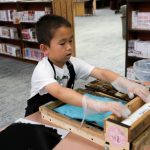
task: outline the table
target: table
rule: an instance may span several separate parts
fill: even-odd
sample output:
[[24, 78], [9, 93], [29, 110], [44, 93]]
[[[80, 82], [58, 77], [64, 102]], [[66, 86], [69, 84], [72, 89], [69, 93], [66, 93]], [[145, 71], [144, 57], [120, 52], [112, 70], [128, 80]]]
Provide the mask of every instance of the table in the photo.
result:
[[[54, 149], [55, 150], [103, 150], [104, 148], [84, 138], [72, 133], [71, 131], [65, 138], [61, 140], [59, 144], [58, 143]], [[53, 125], [47, 121], [42, 119], [41, 116], [40, 112], [37, 112], [25, 118], [31, 120], [31, 121], [35, 121], [40, 123], [48, 125]]]

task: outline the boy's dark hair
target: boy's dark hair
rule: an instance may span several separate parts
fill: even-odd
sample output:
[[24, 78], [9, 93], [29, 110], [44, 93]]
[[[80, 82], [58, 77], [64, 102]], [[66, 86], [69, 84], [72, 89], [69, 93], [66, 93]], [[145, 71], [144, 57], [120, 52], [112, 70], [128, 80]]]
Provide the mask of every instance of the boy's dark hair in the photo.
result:
[[50, 41], [51, 41], [57, 29], [61, 27], [67, 27], [71, 28], [71, 24], [64, 18], [60, 16], [54, 15], [45, 15], [43, 16], [37, 21], [36, 25], [36, 29], [37, 39], [39, 43], [40, 44], [44, 44], [48, 46], [50, 45]]

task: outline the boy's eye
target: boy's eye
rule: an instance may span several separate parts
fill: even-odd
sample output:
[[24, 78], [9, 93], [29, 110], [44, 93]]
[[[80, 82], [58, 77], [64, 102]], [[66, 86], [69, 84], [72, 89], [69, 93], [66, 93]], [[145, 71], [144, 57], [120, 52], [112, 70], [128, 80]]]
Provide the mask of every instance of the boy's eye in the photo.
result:
[[73, 39], [69, 40], [69, 43], [72, 43], [73, 40], [71, 40]]
[[60, 43], [60, 45], [65, 45], [65, 42], [61, 42], [63, 43]]
[[73, 39], [71, 39], [67, 41], [62, 41], [59, 43], [60, 45], [64, 45], [68, 42], [71, 43], [73, 42]]

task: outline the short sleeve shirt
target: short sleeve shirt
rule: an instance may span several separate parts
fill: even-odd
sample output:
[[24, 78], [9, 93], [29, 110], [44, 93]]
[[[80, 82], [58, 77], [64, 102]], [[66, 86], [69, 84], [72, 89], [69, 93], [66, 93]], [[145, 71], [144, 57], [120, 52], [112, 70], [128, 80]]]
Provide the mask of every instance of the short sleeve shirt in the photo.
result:
[[[56, 80], [54, 77], [54, 71], [50, 63], [49, 62], [47, 57], [45, 57], [40, 61], [39, 61], [33, 72], [31, 80], [31, 96], [29, 97], [32, 97], [37, 94], [39, 93], [40, 95], [47, 94], [47, 91], [44, 90], [44, 87], [49, 84], [55, 83], [56, 82], [65, 87], [66, 87], [67, 83], [67, 82], [70, 77], [69, 71], [66, 64], [61, 68], [58, 68], [60, 67], [54, 65], [54, 66], [56, 73]], [[90, 74], [94, 67], [95, 66], [90, 65], [82, 60], [78, 58], [74, 57], [72, 57], [71, 56], [70, 61], [73, 65], [76, 74], [75, 79], [76, 80], [80, 79], [84, 79], [84, 80], [88, 78]]]

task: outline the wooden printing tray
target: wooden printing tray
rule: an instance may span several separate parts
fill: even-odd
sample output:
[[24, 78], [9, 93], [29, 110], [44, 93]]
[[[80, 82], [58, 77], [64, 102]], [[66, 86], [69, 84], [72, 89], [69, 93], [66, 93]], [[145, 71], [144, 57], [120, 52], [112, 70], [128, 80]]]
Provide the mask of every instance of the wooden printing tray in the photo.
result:
[[85, 86], [87, 89], [95, 92], [101, 92], [114, 97], [117, 98], [122, 99], [128, 101], [132, 100], [128, 97], [128, 95], [117, 91], [110, 83], [103, 81], [99, 80], [95, 80], [93, 81], [92, 81], [86, 85]]
[[[150, 126], [150, 111], [145, 114], [136, 121], [130, 126], [125, 125], [120, 122], [124, 120], [121, 118], [119, 118], [114, 115], [112, 115], [108, 118], [105, 120], [104, 127], [104, 131], [97, 127], [98, 126], [93, 126], [86, 123], [85, 122], [81, 128], [81, 122], [63, 115], [52, 110], [55, 108], [59, 106], [64, 105], [64, 103], [60, 101], [53, 101], [55, 102], [50, 102], [42, 106], [40, 106], [39, 110], [40, 110], [42, 118], [58, 126], [68, 130], [91, 141], [107, 148], [110, 150], [116, 150], [116, 146], [118, 150], [130, 150], [131, 148], [132, 142], [145, 130]], [[137, 109], [141, 107], [144, 103], [140, 98], [137, 97], [132, 100], [126, 104], [132, 112], [136, 111]], [[86, 90], [80, 89], [77, 91], [83, 94], [89, 92]], [[91, 90], [89, 94], [92, 94]], [[121, 144], [121, 142], [123, 138], [123, 142]], [[94, 91], [93, 94], [95, 95]], [[97, 92], [96, 95], [98, 95]]]
[[[141, 135], [144, 131], [147, 132], [147, 131], [150, 126], [150, 110], [149, 110], [132, 124], [131, 126], [125, 125], [119, 121], [119, 118], [115, 117], [117, 116], [111, 115], [105, 122], [105, 147], [106, 147], [110, 150], [116, 150], [116, 146], [117, 148], [117, 150], [135, 150], [136, 144], [137, 144], [142, 147], [144, 146], [144, 143], [138, 141], [143, 141], [143, 136], [145, 136], [146, 135]], [[130, 109], [132, 113], [144, 105], [144, 102], [138, 97], [135, 98], [126, 104], [129, 109]], [[150, 137], [146, 136], [145, 139], [146, 140], [149, 142], [150, 140], [146, 139]], [[142, 150], [140, 149], [139, 149], [137, 150]], [[138, 140], [137, 139], [138, 137]]]
[[[93, 124], [94, 125], [90, 125], [86, 123], [83, 124], [82, 129], [81, 126], [81, 122], [77, 120], [73, 119], [70, 118], [66, 116], [61, 114], [54, 111], [53, 110], [53, 109], [58, 107], [59, 106], [66, 104], [60, 101], [53, 101], [55, 102], [50, 102], [40, 107], [39, 109], [41, 113], [43, 119], [47, 120], [52, 123], [58, 126], [66, 129], [89, 140], [100, 145], [104, 145], [104, 134], [103, 129], [99, 129], [101, 128], [97, 126]], [[78, 92], [82, 94], [87, 93], [98, 96], [106, 96], [106, 94], [95, 93], [92, 91], [87, 90], [83, 89], [77, 89], [77, 93]], [[106, 97], [110, 97], [112, 96], [108, 96]], [[113, 99], [115, 99], [114, 97]], [[117, 102], [117, 99], [116, 100]]]

